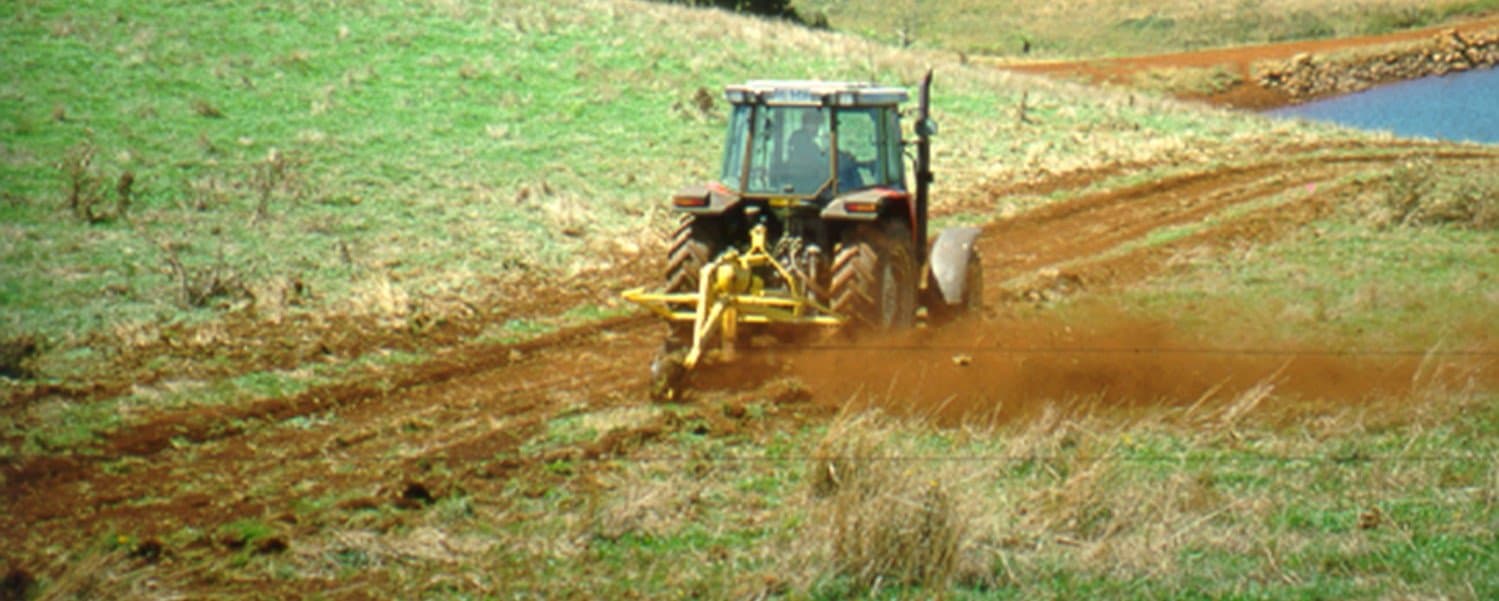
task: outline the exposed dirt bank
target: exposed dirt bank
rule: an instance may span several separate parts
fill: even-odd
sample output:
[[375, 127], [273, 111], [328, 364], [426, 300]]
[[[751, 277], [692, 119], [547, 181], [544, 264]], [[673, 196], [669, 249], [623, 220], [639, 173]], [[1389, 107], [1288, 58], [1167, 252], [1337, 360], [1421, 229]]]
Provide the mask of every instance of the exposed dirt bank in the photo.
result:
[[1221, 70], [1233, 78], [1227, 85], [1210, 90], [1180, 90], [1177, 95], [1222, 106], [1260, 110], [1293, 104], [1321, 96], [1343, 93], [1384, 83], [1494, 64], [1499, 32], [1499, 15], [1491, 15], [1454, 26], [1445, 26], [1380, 35], [1247, 46], [1189, 52], [1095, 60], [1030, 63], [996, 63], [999, 67], [1020, 72], [1077, 78], [1099, 83], [1134, 86], [1143, 73], [1164, 70]]
[[1381, 47], [1360, 48], [1341, 53], [1320, 57], [1305, 53], [1296, 55], [1289, 60], [1257, 64], [1254, 68], [1254, 82], [1264, 88], [1278, 92], [1296, 101], [1363, 90], [1383, 83], [1490, 67], [1499, 63], [1499, 28], [1468, 33], [1450, 30], [1428, 40]]

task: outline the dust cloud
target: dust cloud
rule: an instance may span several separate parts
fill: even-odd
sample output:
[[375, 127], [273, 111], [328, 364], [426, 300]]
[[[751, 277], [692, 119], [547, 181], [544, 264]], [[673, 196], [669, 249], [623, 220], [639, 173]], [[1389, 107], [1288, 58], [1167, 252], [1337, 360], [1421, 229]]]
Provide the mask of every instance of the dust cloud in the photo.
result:
[[1107, 314], [1063, 321], [1043, 318], [976, 319], [895, 336], [851, 340], [835, 338], [809, 344], [767, 345], [734, 363], [710, 368], [706, 385], [721, 387], [763, 378], [777, 372], [799, 379], [818, 402], [843, 406], [875, 405], [894, 413], [932, 418], [941, 423], [1011, 421], [1059, 404], [1104, 409], [1225, 405], [1247, 394], [1263, 394], [1273, 402], [1350, 405], [1450, 390], [1499, 389], [1499, 355], [1493, 347], [1433, 352], [1423, 349], [1361, 348], [1354, 343], [1338, 348], [1316, 348], [1239, 334], [1206, 340], [1186, 333], [1169, 321]]

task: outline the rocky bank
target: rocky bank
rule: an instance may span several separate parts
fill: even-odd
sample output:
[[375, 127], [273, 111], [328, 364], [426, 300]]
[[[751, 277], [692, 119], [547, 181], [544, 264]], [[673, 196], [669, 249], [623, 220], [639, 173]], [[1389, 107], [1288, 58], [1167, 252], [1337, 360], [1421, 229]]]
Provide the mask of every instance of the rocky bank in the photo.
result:
[[1499, 28], [1484, 31], [1463, 33], [1451, 29], [1427, 40], [1317, 57], [1304, 52], [1284, 61], [1271, 61], [1254, 64], [1252, 75], [1262, 87], [1277, 91], [1298, 102], [1318, 97], [1354, 92], [1385, 83], [1499, 65]]

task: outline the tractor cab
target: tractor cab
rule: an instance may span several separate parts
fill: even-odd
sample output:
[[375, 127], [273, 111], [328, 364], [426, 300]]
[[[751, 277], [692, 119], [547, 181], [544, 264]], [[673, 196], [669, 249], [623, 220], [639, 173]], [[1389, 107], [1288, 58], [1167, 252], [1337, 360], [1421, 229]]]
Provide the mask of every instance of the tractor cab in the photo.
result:
[[906, 90], [860, 83], [791, 81], [755, 81], [727, 87], [725, 97], [732, 106], [720, 180], [723, 187], [742, 196], [794, 197], [824, 205], [834, 196], [867, 188], [880, 188], [902, 192], [906, 190], [901, 148], [899, 105], [908, 99]]

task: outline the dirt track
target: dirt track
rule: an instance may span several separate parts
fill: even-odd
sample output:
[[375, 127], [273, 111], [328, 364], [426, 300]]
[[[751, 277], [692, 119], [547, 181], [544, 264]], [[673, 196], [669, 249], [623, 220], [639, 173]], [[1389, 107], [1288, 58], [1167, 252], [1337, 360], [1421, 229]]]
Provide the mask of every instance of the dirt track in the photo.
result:
[[1131, 85], [1136, 74], [1153, 69], [1168, 68], [1202, 68], [1225, 67], [1240, 78], [1239, 83], [1223, 91], [1194, 98], [1218, 105], [1259, 110], [1291, 104], [1292, 99], [1278, 92], [1260, 86], [1251, 75], [1251, 68], [1256, 62], [1286, 60], [1300, 54], [1331, 54], [1350, 49], [1377, 46], [1426, 39], [1450, 30], [1466, 33], [1491, 29], [1499, 25], [1499, 16], [1487, 16], [1460, 24], [1397, 32], [1381, 35], [1254, 45], [1207, 50], [1107, 59], [1002, 64], [1003, 68], [1027, 73], [1082, 78], [1093, 82]]
[[[1183, 254], [1273, 240], [1328, 211], [1340, 177], [1422, 155], [1494, 169], [1499, 150], [1458, 151], [1402, 142], [1383, 149], [1310, 148], [1270, 153], [1260, 162], [1187, 173], [1146, 184], [1108, 188], [1108, 170], [1057, 177], [1058, 191], [1073, 190], [1074, 198], [988, 225], [981, 240], [990, 313], [984, 319], [853, 347], [832, 342], [800, 350], [774, 346], [757, 350], [732, 369], [711, 366], [699, 374], [687, 414], [624, 419], [603, 439], [550, 449], [526, 447], [559, 415], [630, 410], [645, 403], [644, 371], [661, 333], [660, 324], [640, 315], [559, 332], [519, 345], [448, 345], [433, 361], [369, 374], [358, 381], [236, 407], [192, 408], [143, 417], [108, 436], [95, 455], [38, 458], [4, 466], [4, 511], [0, 513], [0, 533], [10, 557], [53, 557], [57, 564], [27, 566], [36, 573], [64, 574], [70, 561], [47, 548], [86, 549], [115, 531], [167, 545], [167, 554], [231, 553], [237, 544], [221, 527], [241, 518], [274, 522], [283, 547], [358, 517], [360, 510], [385, 505], [418, 508], [455, 490], [502, 505], [511, 476], [546, 482], [543, 466], [559, 458], [598, 458], [616, 455], [672, 429], [691, 427], [722, 435], [745, 428], [743, 402], [770, 398], [783, 426], [828, 415], [854, 398], [940, 419], [1010, 419], [1036, 409], [1034, 399], [1090, 398], [1108, 404], [1185, 403], [1230, 396], [1274, 376], [1279, 390], [1355, 402], [1381, 390], [1409, 386], [1420, 356], [1366, 360], [1294, 352], [1240, 357], [1202, 349], [1201, 341], [1181, 338], [1166, 324], [1114, 320], [1085, 331], [1016, 316], [1030, 303], [1061, 295], [1098, 294], [1166, 270]], [[180, 573], [181, 582], [221, 590], [263, 590], [265, 583], [216, 582], [199, 573]], [[1196, 223], [1216, 215], [1198, 230], [1163, 245], [1140, 244], [1160, 228]], [[1008, 190], [980, 190], [963, 203], [991, 203]], [[192, 541], [169, 539], [187, 526], [202, 534]], [[1498, 370], [1476, 371], [1493, 381]]]

